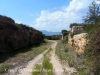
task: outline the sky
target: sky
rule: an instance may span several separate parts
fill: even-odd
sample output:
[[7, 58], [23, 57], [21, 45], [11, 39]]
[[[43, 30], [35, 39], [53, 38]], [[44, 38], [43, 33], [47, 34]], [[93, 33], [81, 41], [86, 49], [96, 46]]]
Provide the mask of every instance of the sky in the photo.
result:
[[0, 14], [6, 16], [10, 17], [15, 20], [16, 23], [22, 23], [37, 29], [37, 30], [41, 30], [54, 31], [59, 32], [64, 29], [68, 30], [70, 29], [69, 27], [70, 23], [82, 23], [82, 17], [85, 16], [88, 10], [88, 6], [90, 5], [93, 0], [0, 0]]

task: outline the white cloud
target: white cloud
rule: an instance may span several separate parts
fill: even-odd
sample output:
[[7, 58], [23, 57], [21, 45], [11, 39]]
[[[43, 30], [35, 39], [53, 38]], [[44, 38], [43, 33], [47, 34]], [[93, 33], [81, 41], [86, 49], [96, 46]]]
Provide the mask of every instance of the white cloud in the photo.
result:
[[22, 21], [16, 20], [14, 21], [19, 24], [23, 22]]
[[62, 10], [60, 10], [53, 12], [48, 11], [44, 10], [41, 11], [41, 14], [39, 18], [37, 18], [35, 22], [36, 22], [36, 25], [34, 25], [35, 28], [41, 30], [58, 31], [61, 31], [63, 29], [69, 29], [69, 27], [70, 23], [77, 22], [81, 22], [82, 18], [82, 16], [84, 16], [86, 12], [86, 10], [87, 10], [89, 5], [90, 5], [93, 0], [79, 0], [81, 1], [77, 0], [72, 0], [69, 5], [70, 6], [64, 7], [62, 7]]
[[97, 3], [98, 4], [100, 4], [100, 0], [98, 0]]

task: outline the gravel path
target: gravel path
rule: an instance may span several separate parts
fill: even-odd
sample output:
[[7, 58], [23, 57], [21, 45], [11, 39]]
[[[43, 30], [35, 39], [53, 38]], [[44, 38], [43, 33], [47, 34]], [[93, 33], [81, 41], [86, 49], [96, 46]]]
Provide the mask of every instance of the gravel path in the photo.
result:
[[[61, 62], [58, 57], [55, 53], [57, 42], [56, 41], [52, 41], [54, 42], [51, 47], [53, 50], [51, 53], [51, 62], [53, 66], [54, 72], [55, 75], [72, 75], [73, 72], [76, 72], [75, 68], [71, 67], [69, 67], [68, 63], [65, 65], [61, 64]], [[65, 73], [66, 72], [68, 73]]]
[[53, 66], [54, 72], [55, 75], [63, 75], [63, 68], [59, 61], [59, 60], [55, 54], [55, 51], [57, 43], [55, 40], [51, 47], [53, 50], [51, 54], [51, 62]]

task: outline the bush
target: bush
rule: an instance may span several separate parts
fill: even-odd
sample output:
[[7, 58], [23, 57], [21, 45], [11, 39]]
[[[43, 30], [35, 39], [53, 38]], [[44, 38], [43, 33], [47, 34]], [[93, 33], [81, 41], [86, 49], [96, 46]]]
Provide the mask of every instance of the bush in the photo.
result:
[[0, 73], [4, 73], [6, 70], [10, 68], [10, 65], [9, 64], [5, 64], [1, 66], [0, 69]]
[[41, 68], [42, 70], [41, 65], [38, 65], [38, 63], [35, 67], [33, 73], [32, 71], [32, 75], [37, 75], [41, 74], [41, 70], [42, 72]]
[[[91, 30], [91, 34], [89, 34], [89, 39], [88, 37], [89, 41], [88, 44], [86, 46], [85, 55], [85, 60], [86, 58], [85, 62], [86, 68], [88, 70], [87, 75], [92, 75], [90, 74], [95, 75], [100, 75], [100, 26], [98, 29], [97, 27], [99, 26], [94, 26]], [[95, 30], [95, 28], [96, 28], [96, 29]], [[93, 31], [94, 30], [96, 31]], [[89, 31], [89, 33], [90, 33], [90, 32]]]
[[50, 63], [50, 60], [46, 58], [45, 58], [43, 62], [43, 68], [48, 69], [46, 70], [53, 69], [52, 63]]
[[42, 33], [42, 32], [39, 31], [35, 29], [24, 24], [15, 24], [14, 20], [8, 17], [4, 16], [1, 16], [0, 14], [0, 52], [4, 53], [5, 51], [5, 53], [8, 52], [13, 51], [26, 47], [31, 46], [38, 45], [44, 42], [44, 37]]
[[68, 35], [66, 35], [63, 40], [63, 43], [68, 43]]

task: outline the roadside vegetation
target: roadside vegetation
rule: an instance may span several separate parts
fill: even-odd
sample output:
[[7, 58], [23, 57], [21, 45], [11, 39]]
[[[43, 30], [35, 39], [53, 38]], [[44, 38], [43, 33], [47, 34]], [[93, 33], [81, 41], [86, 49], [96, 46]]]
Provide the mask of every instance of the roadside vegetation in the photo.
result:
[[5, 64], [1, 66], [0, 69], [0, 73], [4, 73], [6, 71], [10, 68], [10, 65], [9, 64]]
[[83, 54], [77, 54], [79, 53], [75, 52], [75, 49], [69, 45], [65, 43], [64, 44], [61, 40], [59, 41], [58, 42], [56, 52], [56, 53], [58, 56], [62, 65], [69, 65], [67, 66], [72, 67], [76, 69], [77, 70], [81, 70], [82, 69], [84, 65], [82, 64], [84, 63], [83, 60], [84, 56], [83, 58]]
[[[100, 75], [100, 4], [97, 4], [96, 1], [93, 1], [90, 5], [88, 9], [89, 9], [86, 16], [83, 17], [84, 23], [86, 26], [84, 30], [84, 32], [88, 33], [87, 37], [88, 43], [86, 45], [84, 52], [84, 54], [81, 54], [81, 57], [84, 59], [80, 59], [84, 62], [82, 64], [83, 68], [82, 66], [81, 70], [77, 70], [77, 73], [73, 74], [76, 75]], [[80, 56], [79, 54], [78, 56]]]
[[100, 24], [96, 23], [98, 24], [91, 24], [87, 25], [87, 26], [84, 31], [88, 33], [87, 39], [90, 41], [86, 44], [86, 47], [84, 53], [84, 61], [83, 59], [84, 63], [84, 67], [80, 72], [79, 70], [79, 75], [100, 75]]
[[84, 20], [87, 25], [84, 31], [88, 33], [88, 34], [87, 38], [88, 42], [85, 49], [84, 54], [84, 65], [85, 65], [83, 69], [84, 70], [79, 71], [79, 75], [100, 75], [100, 4], [97, 4], [94, 0], [89, 7], [89, 9], [88, 13], [85, 18]]
[[42, 64], [36, 64], [35, 68], [33, 70], [32, 75], [54, 75], [53, 70], [53, 66], [51, 62], [50, 63], [50, 58], [51, 54], [49, 53], [53, 50], [50, 48], [44, 55]]

